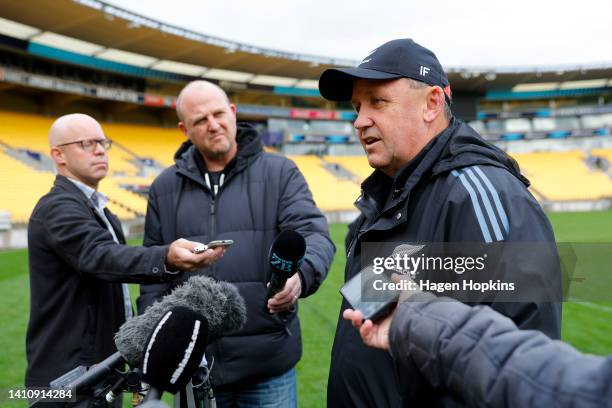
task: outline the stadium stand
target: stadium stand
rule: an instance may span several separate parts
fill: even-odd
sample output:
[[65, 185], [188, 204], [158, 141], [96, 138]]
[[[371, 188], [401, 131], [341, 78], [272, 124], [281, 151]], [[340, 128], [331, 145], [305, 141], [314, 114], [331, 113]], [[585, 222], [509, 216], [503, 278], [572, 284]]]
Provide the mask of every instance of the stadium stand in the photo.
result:
[[341, 166], [352, 173], [358, 178], [360, 183], [372, 173], [372, 168], [368, 164], [366, 157], [362, 155], [363, 156], [324, 156], [324, 160], [328, 162], [337, 164]]
[[0, 148], [0, 191], [2, 191], [2, 198], [0, 201], [0, 209], [9, 212], [12, 224], [19, 223], [26, 223], [38, 199], [49, 190], [53, 182], [54, 177], [52, 173], [37, 171], [8, 155]]
[[612, 181], [607, 175], [600, 171], [590, 169], [585, 162], [586, 155], [580, 151], [568, 151], [566, 152], [539, 152], [516, 154], [512, 155], [518, 162], [522, 171], [532, 182], [532, 188], [547, 200], [557, 200], [561, 201], [574, 200], [598, 200], [612, 197]]
[[[50, 187], [54, 165], [48, 156], [47, 131], [54, 117], [70, 112], [85, 112], [99, 119], [114, 145], [109, 152], [111, 172], [100, 187], [111, 199], [111, 208], [123, 219], [140, 219], [146, 210], [146, 190], [158, 172], [173, 163], [174, 152], [185, 139], [176, 128], [175, 102], [177, 93], [186, 82], [200, 77], [214, 81], [226, 90], [238, 109], [238, 119], [257, 123], [264, 142], [293, 159], [305, 175], [318, 205], [329, 213], [338, 212], [350, 217], [362, 182], [371, 172], [351, 125], [356, 115], [348, 103], [331, 103], [320, 98], [316, 83], [320, 72], [331, 66], [352, 66], [358, 62], [272, 50], [216, 38], [159, 22], [97, 0], [39, 0], [35, 11], [20, 0], [5, 0], [0, 15], [0, 159], [3, 190], [15, 192], [14, 198], [0, 198], [0, 210], [10, 211], [14, 223], [26, 222], [33, 204]], [[611, 175], [612, 151], [612, 66], [608, 63], [567, 67], [489, 68], [445, 67], [453, 88], [453, 113], [471, 124], [487, 138], [514, 155], [532, 182], [532, 191], [542, 202], [605, 201], [612, 207]], [[87, 16], [65, 25], [64, 16]], [[177, 48], [191, 51], [177, 54]]]
[[610, 163], [612, 164], [612, 149], [593, 149], [590, 154], [604, 158]]
[[[15, 149], [25, 149], [48, 157], [49, 147], [47, 137], [48, 131], [54, 119], [38, 115], [19, 113], [14, 112], [0, 111], [0, 142]], [[109, 152], [109, 159], [112, 163], [111, 170], [114, 173], [130, 175], [137, 175], [139, 168], [132, 163], [133, 156], [124, 150], [115, 146]], [[107, 125], [102, 125], [108, 137]]]
[[185, 136], [181, 134], [179, 130], [175, 128], [171, 129], [149, 126], [140, 126], [120, 124], [103, 124], [108, 137], [136, 155], [141, 158], [151, 159], [160, 164], [164, 168], [174, 164], [173, 155], [178, 148], [185, 140]]
[[[102, 123], [107, 135], [117, 143], [109, 152], [112, 172], [101, 184], [101, 191], [110, 196], [112, 208], [123, 220], [143, 216], [146, 211], [146, 198], [130, 190], [146, 192], [157, 171], [172, 164], [174, 153], [185, 137], [177, 130], [143, 125]], [[592, 200], [608, 199], [612, 197], [612, 180], [604, 170], [589, 167], [587, 160], [588, 155], [580, 151], [563, 152], [538, 152], [513, 154], [532, 183], [532, 189], [538, 198], [549, 201]], [[364, 156], [333, 156], [293, 155], [289, 157], [296, 162], [308, 181], [316, 203], [325, 211], [353, 211], [353, 202], [359, 194], [359, 185], [372, 171]], [[2, 151], [2, 191], [13, 191], [11, 197], [5, 196], [0, 204], [0, 209], [12, 213], [12, 223], [25, 223], [35, 202], [51, 186], [52, 172], [38, 171]], [[53, 119], [38, 115], [0, 111], [0, 141], [6, 148], [26, 150], [48, 158], [47, 132]], [[590, 154], [612, 163], [612, 149], [593, 149]], [[144, 157], [155, 163], [155, 173], [141, 176]], [[336, 165], [346, 173], [352, 174], [355, 178], [347, 178], [329, 168], [329, 164]]]
[[287, 156], [293, 160], [304, 175], [312, 192], [314, 200], [318, 207], [324, 211], [345, 211], [354, 209], [353, 203], [360, 193], [360, 189], [357, 183], [336, 177], [329, 171], [325, 168], [325, 164], [320, 157], [312, 156]]
[[[38, 171], [3, 152], [0, 161], [2, 172], [2, 181], [0, 185], [3, 191], [11, 191], [15, 194], [4, 194], [0, 204], [0, 208], [11, 212], [13, 223], [25, 223], [37, 200], [50, 189], [54, 177], [52, 171]], [[154, 176], [138, 177], [140, 167], [134, 163], [139, 159], [116, 143], [109, 152], [111, 174], [100, 184], [100, 191], [110, 197], [109, 207], [122, 219], [131, 219], [146, 214], [146, 199], [142, 196], [127, 190], [121, 185], [150, 185]], [[54, 119], [37, 115], [0, 111], [0, 142], [7, 148], [18, 150], [26, 150], [48, 158], [49, 148], [46, 135]], [[121, 125], [101, 123], [108, 137], [112, 139], [115, 135], [121, 142], [137, 151], [163, 162], [168, 162], [182, 139], [179, 133], [165, 144], [166, 137], [173, 132], [163, 129], [132, 125]]]

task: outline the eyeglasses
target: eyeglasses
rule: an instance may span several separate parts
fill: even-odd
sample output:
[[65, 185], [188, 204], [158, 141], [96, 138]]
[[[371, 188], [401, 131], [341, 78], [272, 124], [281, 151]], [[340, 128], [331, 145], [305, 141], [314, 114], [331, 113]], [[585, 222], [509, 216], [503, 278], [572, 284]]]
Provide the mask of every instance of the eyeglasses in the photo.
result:
[[62, 144], [55, 146], [58, 147], [65, 146], [73, 144], [80, 144], [81, 148], [87, 152], [93, 152], [96, 148], [99, 143], [105, 150], [109, 150], [112, 145], [112, 140], [108, 139], [87, 139], [85, 140], [81, 140]]

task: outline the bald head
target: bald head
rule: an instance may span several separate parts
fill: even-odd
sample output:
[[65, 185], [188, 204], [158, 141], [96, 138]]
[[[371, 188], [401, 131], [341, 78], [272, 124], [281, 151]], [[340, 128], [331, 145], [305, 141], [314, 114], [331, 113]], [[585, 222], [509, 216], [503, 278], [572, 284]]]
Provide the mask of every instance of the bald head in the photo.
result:
[[[55, 162], [58, 174], [80, 181], [97, 190], [99, 181], [107, 175], [108, 169], [108, 155], [103, 142], [106, 138], [100, 124], [90, 116], [83, 114], [77, 113], [63, 116], [57, 119], [52, 125], [49, 131], [48, 140], [51, 148], [50, 155]], [[72, 143], [88, 141], [93, 148], [86, 147], [83, 143]], [[96, 141], [92, 146], [91, 141]]]
[[87, 115], [78, 113], [61, 116], [53, 123], [49, 131], [48, 138], [49, 146], [52, 147], [71, 142], [83, 139], [89, 139], [94, 138], [99, 139], [104, 137], [103, 131], [99, 123], [94, 119]]
[[177, 115], [180, 121], [184, 120], [183, 106], [187, 103], [191, 102], [195, 99], [210, 99], [221, 98], [226, 101], [228, 106], [230, 103], [229, 99], [224, 90], [217, 85], [204, 80], [197, 80], [189, 83], [182, 89], [177, 98], [176, 105], [176, 109]]
[[237, 153], [236, 139], [237, 135], [236, 108], [228, 99], [227, 95], [219, 86], [203, 80], [199, 80], [187, 84], [179, 94], [176, 107], [179, 120], [178, 126], [181, 131], [192, 143], [202, 156], [209, 171], [221, 171]]

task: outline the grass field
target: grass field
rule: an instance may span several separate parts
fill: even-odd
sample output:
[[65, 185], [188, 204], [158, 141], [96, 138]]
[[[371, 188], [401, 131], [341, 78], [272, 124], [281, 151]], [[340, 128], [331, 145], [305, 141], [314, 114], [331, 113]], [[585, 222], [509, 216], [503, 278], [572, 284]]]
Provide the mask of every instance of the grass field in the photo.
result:
[[[343, 281], [344, 263], [344, 237], [347, 225], [331, 225], [332, 237], [337, 247], [337, 254], [327, 279], [315, 295], [300, 301], [300, 314], [304, 344], [302, 361], [298, 364], [298, 390], [300, 407], [324, 407], [331, 346], [341, 300], [338, 290]], [[25, 366], [25, 333], [29, 310], [29, 295], [26, 250], [0, 251], [0, 338], [0, 389], [20, 386], [23, 382]], [[563, 339], [583, 351], [598, 354], [612, 354], [612, 304], [570, 303], [564, 305], [563, 320]], [[612, 242], [612, 211], [584, 213], [558, 213], [549, 215], [559, 242]], [[134, 298], [137, 288], [132, 286]], [[18, 403], [6, 406], [17, 407]]]

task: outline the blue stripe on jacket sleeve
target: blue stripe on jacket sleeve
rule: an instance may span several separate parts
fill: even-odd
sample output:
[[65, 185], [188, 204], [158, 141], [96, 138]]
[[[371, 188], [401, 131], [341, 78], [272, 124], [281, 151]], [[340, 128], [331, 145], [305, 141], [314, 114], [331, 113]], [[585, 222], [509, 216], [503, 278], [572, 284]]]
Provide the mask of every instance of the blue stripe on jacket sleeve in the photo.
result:
[[496, 189], [495, 189], [490, 181], [483, 171], [477, 166], [472, 166], [475, 170], [480, 176], [491, 193], [497, 210], [505, 230], [507, 235], [509, 233], [509, 221]]
[[481, 230], [484, 238], [485, 242], [489, 243], [492, 242], [491, 236], [489, 232], [488, 226], [487, 226], [476, 194], [474, 190], [470, 185], [464, 175], [453, 169], [452, 174], [460, 179], [461, 182], [468, 192]]
[[490, 201], [479, 179], [473, 173], [470, 168], [466, 168], [463, 174], [467, 174], [472, 181], [476, 187], [479, 193], [484, 204], [485, 209], [489, 219], [489, 222], [492, 227], [497, 241], [503, 241], [504, 237], [503, 236], [498, 222]]

